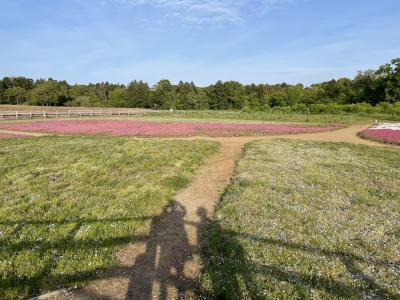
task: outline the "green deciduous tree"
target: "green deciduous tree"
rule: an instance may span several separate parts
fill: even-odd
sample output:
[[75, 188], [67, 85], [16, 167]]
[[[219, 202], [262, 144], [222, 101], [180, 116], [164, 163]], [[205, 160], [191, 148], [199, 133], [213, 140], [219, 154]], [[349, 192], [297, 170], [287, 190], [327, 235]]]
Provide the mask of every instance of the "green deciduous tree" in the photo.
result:
[[152, 107], [151, 98], [150, 96], [151, 92], [149, 87], [148, 84], [142, 81], [137, 81], [135, 80], [130, 83], [127, 88], [127, 103], [128, 107], [135, 107], [150, 108]]
[[28, 91], [25, 89], [21, 87], [16, 86], [14, 87], [9, 88], [3, 91], [3, 103], [12, 104], [19, 104], [25, 102], [27, 99]]
[[117, 87], [110, 92], [109, 97], [109, 101], [111, 106], [116, 107], [126, 107], [128, 94], [127, 89], [124, 87]]
[[383, 90], [384, 94], [384, 101], [393, 102], [400, 101], [400, 57], [392, 60], [390, 64], [382, 65], [376, 73], [379, 78], [379, 87]]
[[172, 85], [169, 80], [162, 79], [154, 87], [154, 89], [152, 94], [152, 98], [153, 108], [158, 109], [168, 109], [172, 108], [174, 95], [173, 89], [174, 89]]
[[36, 85], [34, 89], [30, 92], [29, 96], [29, 100], [31, 104], [37, 105], [48, 106], [63, 105], [69, 100], [70, 100], [68, 92], [68, 85], [64, 82], [59, 82], [52, 80], [48, 80], [50, 81], [41, 82]]

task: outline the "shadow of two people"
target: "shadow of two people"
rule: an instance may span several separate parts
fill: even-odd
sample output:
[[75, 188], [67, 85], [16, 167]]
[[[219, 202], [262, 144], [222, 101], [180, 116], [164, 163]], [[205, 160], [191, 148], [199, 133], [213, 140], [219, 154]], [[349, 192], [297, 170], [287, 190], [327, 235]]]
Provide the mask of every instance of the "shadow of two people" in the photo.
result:
[[129, 284], [126, 295], [126, 299], [170, 299], [185, 298], [185, 295], [193, 290], [195, 285], [193, 278], [189, 278], [184, 271], [186, 263], [192, 260], [194, 252], [199, 251], [199, 245], [192, 246], [189, 241], [188, 233], [185, 226], [195, 226], [197, 234], [197, 241], [202, 241], [205, 230], [210, 223], [206, 209], [200, 206], [197, 210], [198, 222], [184, 221], [187, 214], [187, 208], [177, 201], [173, 201], [169, 206], [165, 208], [162, 214], [152, 219], [150, 234], [146, 244], [145, 252], [136, 258], [132, 271], [130, 275]]

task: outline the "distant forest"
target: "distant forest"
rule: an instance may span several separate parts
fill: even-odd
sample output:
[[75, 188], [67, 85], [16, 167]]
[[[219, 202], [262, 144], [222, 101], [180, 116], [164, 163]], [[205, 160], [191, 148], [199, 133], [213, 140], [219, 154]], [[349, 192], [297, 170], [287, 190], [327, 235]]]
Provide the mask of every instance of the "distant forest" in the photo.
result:
[[104, 82], [85, 85], [80, 84], [70, 85], [65, 81], [59, 81], [51, 79], [41, 79], [35, 80], [23, 77], [4, 77], [0, 82], [0, 104], [22, 104], [46, 106], [125, 107], [139, 107], [157, 109], [199, 110], [203, 109], [220, 110], [235, 110], [264, 111], [276, 108], [305, 112], [324, 112], [337, 109], [352, 110], [367, 110], [379, 106], [384, 109], [400, 114], [400, 57], [376, 70], [360, 71], [354, 79], [344, 78], [315, 84], [305, 88], [303, 84], [291, 85], [285, 83], [272, 85], [266, 84], [254, 84], [244, 85], [236, 81], [218, 82], [206, 87], [198, 87], [192, 82], [186, 82], [180, 81], [176, 86], [168, 80], [161, 80], [153, 87], [142, 81], [133, 81], [127, 85], [115, 84]]

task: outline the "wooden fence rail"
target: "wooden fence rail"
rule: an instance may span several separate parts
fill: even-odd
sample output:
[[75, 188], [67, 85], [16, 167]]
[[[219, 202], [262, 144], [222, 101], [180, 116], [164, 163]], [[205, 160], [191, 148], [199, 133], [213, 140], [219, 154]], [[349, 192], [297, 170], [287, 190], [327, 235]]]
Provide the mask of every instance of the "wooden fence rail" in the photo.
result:
[[0, 119], [22, 119], [45, 118], [58, 118], [81, 117], [87, 117], [110, 116], [132, 116], [137, 115], [143, 113], [138, 113], [138, 111], [128, 111], [130, 110], [119, 111], [112, 110], [107, 111], [87, 110], [85, 111], [69, 110], [67, 111], [41, 111], [43, 112], [37, 111], [10, 111], [0, 112]]

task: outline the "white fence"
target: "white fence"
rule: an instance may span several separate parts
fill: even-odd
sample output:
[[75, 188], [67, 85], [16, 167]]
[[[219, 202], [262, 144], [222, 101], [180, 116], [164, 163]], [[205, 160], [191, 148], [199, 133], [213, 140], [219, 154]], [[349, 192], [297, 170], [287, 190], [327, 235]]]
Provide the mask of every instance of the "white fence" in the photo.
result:
[[144, 114], [137, 111], [131, 111], [127, 110], [119, 111], [113, 110], [103, 111], [95, 110], [85, 111], [69, 110], [67, 111], [28, 111], [30, 112], [22, 111], [10, 111], [0, 112], [0, 119], [22, 119], [45, 118], [59, 118], [80, 117], [117, 116], [132, 116], [140, 114]]

